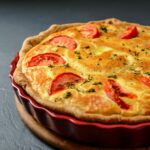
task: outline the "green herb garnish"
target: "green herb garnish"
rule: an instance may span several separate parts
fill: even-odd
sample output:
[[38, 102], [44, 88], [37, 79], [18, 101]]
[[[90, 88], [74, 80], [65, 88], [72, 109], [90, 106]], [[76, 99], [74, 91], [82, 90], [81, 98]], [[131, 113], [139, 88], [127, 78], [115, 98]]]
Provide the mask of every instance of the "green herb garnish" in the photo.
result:
[[63, 98], [68, 98], [72, 96], [72, 93], [70, 92], [66, 92], [63, 96]]
[[80, 55], [76, 57], [79, 59], [83, 59], [82, 58]]
[[75, 54], [80, 55], [80, 52], [76, 51], [74, 51]]
[[150, 76], [150, 72], [147, 72], [143, 73]]
[[68, 64], [66, 64], [63, 66], [67, 68], [71, 66], [67, 63]]
[[96, 92], [94, 88], [92, 88], [87, 91], [88, 93], [95, 92]]
[[91, 47], [87, 45], [88, 46], [86, 46], [82, 48], [88, 49]]
[[117, 75], [109, 75], [108, 78], [112, 78], [117, 79]]
[[80, 57], [80, 52], [76, 51], [74, 51], [74, 55], [75, 53], [77, 55], [77, 59], [82, 59], [81, 55]]
[[81, 84], [84, 84], [90, 82], [90, 80], [85, 79], [83, 83]]
[[112, 54], [110, 57], [110, 59], [113, 59], [119, 55], [115, 54]]
[[100, 26], [101, 30], [105, 32], [106, 34], [108, 31], [108, 30], [106, 26], [101, 26], [101, 28]]
[[102, 85], [102, 83], [100, 82], [94, 82], [93, 85]]
[[48, 67], [51, 68], [55, 67], [54, 66], [50, 64]]
[[55, 97], [54, 102], [56, 102], [62, 101], [62, 98], [58, 98], [60, 97], [56, 98]]
[[125, 46], [125, 43], [122, 43], [122, 46]]

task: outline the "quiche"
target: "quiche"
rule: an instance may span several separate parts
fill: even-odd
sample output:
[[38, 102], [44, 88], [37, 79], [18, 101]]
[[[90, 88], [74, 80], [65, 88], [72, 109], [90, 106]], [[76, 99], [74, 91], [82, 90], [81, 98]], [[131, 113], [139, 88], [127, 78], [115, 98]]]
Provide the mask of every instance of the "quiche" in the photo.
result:
[[92, 122], [109, 123], [136, 123], [150, 121], [150, 41], [150, 27], [141, 25], [136, 23], [130, 23], [113, 18], [99, 21], [93, 21], [85, 23], [76, 23], [60, 25], [53, 25], [48, 29], [40, 33], [36, 36], [30, 37], [25, 40], [19, 54], [19, 60], [13, 76], [15, 82], [19, 85], [36, 101], [44, 107], [60, 113], [70, 115], [79, 119]]

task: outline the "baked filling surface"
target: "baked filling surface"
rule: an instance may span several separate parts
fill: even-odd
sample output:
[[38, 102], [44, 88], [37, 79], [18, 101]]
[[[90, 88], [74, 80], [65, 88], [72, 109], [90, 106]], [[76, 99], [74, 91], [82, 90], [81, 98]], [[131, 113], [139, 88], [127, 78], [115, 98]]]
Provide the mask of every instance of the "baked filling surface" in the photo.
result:
[[74, 24], [60, 25], [54, 25], [37, 36], [27, 39], [24, 44], [19, 54], [20, 58], [15, 71], [14, 76], [15, 81], [26, 90], [26, 92], [44, 107], [63, 113], [66, 113], [74, 116], [82, 120], [110, 123], [118, 123], [120, 122], [133, 123], [145, 121], [150, 121], [150, 40], [150, 27], [132, 23], [124, 22], [117, 19], [108, 19], [105, 20], [93, 22]]

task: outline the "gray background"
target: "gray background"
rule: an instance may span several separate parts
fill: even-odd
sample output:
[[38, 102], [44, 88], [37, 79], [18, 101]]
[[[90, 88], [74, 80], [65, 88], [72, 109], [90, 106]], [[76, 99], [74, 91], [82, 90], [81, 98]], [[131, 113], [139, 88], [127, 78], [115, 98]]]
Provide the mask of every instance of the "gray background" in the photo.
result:
[[85, 1], [80, 2], [76, 0], [74, 1], [62, 1], [55, 0], [54, 2], [44, 1], [24, 1], [0, 2], [0, 150], [43, 150], [54, 149], [49, 147], [34, 136], [31, 133], [24, 125], [21, 121], [15, 107], [13, 93], [8, 75], [9, 73], [9, 66], [10, 62], [15, 54], [20, 48], [24, 39], [29, 36], [36, 34], [42, 30], [48, 28], [50, 24], [57, 23], [82, 22], [92, 20], [97, 20], [106, 18], [115, 17], [128, 21], [138, 22], [146, 25], [150, 25], [150, 2], [147, 0], [138, 1], [134, 0], [130, 1], [128, 0], [124, 1], [120, 0], [112, 0], [106, 2], [102, 1], [98, 1], [91, 0], [91, 2]]

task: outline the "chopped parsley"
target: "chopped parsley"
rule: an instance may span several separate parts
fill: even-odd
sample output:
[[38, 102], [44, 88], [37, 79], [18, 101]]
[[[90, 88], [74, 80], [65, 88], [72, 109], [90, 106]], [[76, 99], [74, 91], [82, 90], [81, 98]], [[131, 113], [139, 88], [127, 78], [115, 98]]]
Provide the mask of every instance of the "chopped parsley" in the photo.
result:
[[58, 97], [54, 99], [54, 102], [57, 102], [62, 101], [62, 98]]
[[85, 81], [81, 84], [85, 84], [91, 81], [93, 78], [91, 75], [88, 75], [88, 78], [84, 80]]
[[114, 53], [114, 55], [113, 53], [110, 57], [110, 59], [113, 59], [118, 56], [118, 55]]
[[110, 78], [117, 79], [117, 75], [109, 75], [108, 78]]
[[90, 82], [90, 80], [85, 79], [83, 83], [81, 84], [84, 84]]
[[90, 82], [93, 78], [91, 75], [88, 75], [88, 79]]
[[100, 29], [106, 33], [108, 32], [108, 30], [106, 26], [101, 26]]
[[94, 88], [92, 88], [87, 91], [89, 93], [96, 92]]
[[50, 68], [54, 68], [54, 65], [49, 64], [51, 65], [47, 66]]
[[86, 46], [85, 46], [82, 48], [88, 49], [91, 47], [88, 45]]
[[79, 59], [83, 59], [82, 58], [80, 55], [76, 57]]
[[74, 51], [75, 54], [80, 55], [80, 52], [76, 51]]
[[67, 68], [71, 66], [67, 63], [68, 64], [66, 64], [63, 66]]
[[122, 46], [125, 46], [125, 43], [122, 43]]
[[72, 96], [72, 93], [70, 92], [66, 92], [63, 96], [63, 98], [67, 98], [66, 99]]
[[93, 85], [102, 85], [102, 83], [100, 82], [94, 82]]
[[131, 68], [128, 69], [133, 72], [135, 74], [140, 74], [140, 70], [136, 70], [136, 69], [131, 67]]
[[74, 55], [75, 53], [77, 57], [77, 59], [82, 59], [82, 58], [79, 51], [74, 51]]
[[143, 73], [150, 76], [150, 72], [147, 72]]

